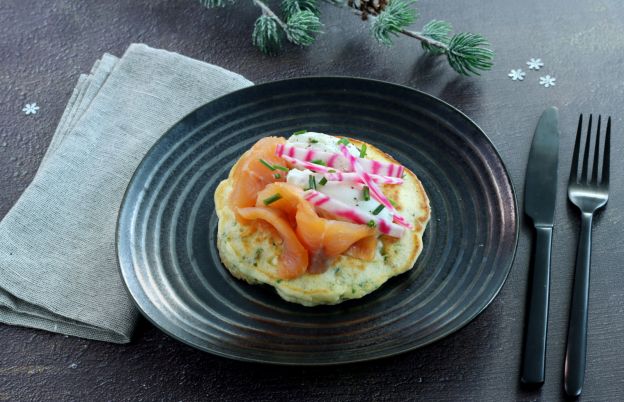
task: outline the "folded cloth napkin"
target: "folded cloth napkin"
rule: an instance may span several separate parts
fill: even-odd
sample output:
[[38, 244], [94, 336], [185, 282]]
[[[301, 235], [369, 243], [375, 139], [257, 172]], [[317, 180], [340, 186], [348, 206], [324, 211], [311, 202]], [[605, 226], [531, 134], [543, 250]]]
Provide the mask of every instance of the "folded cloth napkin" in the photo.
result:
[[203, 104], [221, 95], [253, 84], [241, 76], [218, 67], [173, 53], [134, 43], [120, 59], [106, 53], [94, 66], [90, 75], [81, 76], [58, 125], [42, 163], [31, 184], [0, 223], [0, 322], [42, 329], [85, 338], [121, 343], [130, 341], [139, 314], [123, 284], [118, 267], [115, 248], [115, 232], [116, 220], [123, 194], [134, 171], [142, 158], [156, 140], [181, 118]]

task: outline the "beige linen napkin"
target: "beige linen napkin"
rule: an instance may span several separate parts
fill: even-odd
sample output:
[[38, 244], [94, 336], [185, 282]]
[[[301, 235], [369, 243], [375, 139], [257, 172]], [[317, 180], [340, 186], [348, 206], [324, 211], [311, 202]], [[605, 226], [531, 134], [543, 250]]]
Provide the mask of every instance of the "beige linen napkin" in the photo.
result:
[[134, 43], [121, 58], [106, 54], [94, 66], [90, 74], [80, 77], [36, 176], [18, 201], [0, 223], [0, 322], [42, 329], [80, 337], [120, 343], [129, 342], [139, 314], [126, 291], [119, 273], [115, 250], [115, 228], [118, 210], [126, 187], [139, 162], [152, 145], [170, 127], [187, 114], [212, 99], [252, 83], [241, 76], [216, 66], [173, 53]]

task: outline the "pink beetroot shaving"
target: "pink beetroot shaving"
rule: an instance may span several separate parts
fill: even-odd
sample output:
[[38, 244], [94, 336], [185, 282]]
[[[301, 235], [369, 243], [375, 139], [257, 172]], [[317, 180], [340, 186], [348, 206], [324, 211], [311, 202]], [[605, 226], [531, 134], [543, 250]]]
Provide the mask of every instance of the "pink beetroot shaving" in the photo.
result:
[[343, 155], [349, 162], [351, 167], [355, 172], [369, 188], [371, 195], [379, 202], [387, 208], [393, 215], [393, 220], [397, 223], [410, 229], [414, 227], [402, 217], [396, 210], [388, 198], [383, 193], [372, 178], [370, 174], [365, 171], [360, 164], [358, 159], [349, 153], [347, 147], [341, 144], [340, 148]]
[[358, 224], [366, 224], [371, 221], [375, 223], [375, 226], [380, 233], [399, 238], [403, 235], [405, 229], [400, 225], [390, 222], [383, 218], [370, 213], [348, 205], [315, 190], [309, 190], [304, 193], [304, 199], [308, 201], [313, 205], [330, 213], [336, 216]]
[[[328, 181], [341, 181], [359, 183], [363, 183], [360, 177], [354, 172], [340, 172], [332, 168], [310, 162], [308, 162], [282, 154], [284, 155], [280, 156], [286, 161], [296, 166], [316, 172], [321, 173], [326, 177]], [[374, 175], [370, 175], [372, 179], [377, 183], [384, 184], [403, 184], [403, 178]]]
[[[324, 174], [328, 181], [342, 181], [352, 183], [358, 183], [365, 184], [362, 180], [356, 173], [352, 172], [348, 172], [344, 173], [340, 172], [330, 173]], [[373, 181], [380, 184], [401, 184], [405, 181], [400, 178], [384, 176], [374, 175], [370, 175]]]
[[[281, 157], [288, 156], [306, 162], [310, 162], [314, 160], [319, 160], [326, 164], [329, 168], [337, 166], [341, 162], [349, 162], [339, 153], [330, 153], [307, 148], [301, 148], [287, 144], [278, 144], [276, 147], [276, 156]], [[404, 170], [403, 166], [397, 164], [386, 162], [375, 161], [367, 159], [355, 157], [365, 171], [371, 174], [400, 178], [402, 177]]]

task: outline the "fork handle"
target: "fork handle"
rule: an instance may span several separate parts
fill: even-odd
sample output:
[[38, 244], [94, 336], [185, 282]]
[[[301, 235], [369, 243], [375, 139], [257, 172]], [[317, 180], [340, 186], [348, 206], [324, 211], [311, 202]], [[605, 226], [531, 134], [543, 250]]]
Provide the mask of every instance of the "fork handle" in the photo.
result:
[[532, 273], [532, 280], [530, 293], [524, 349], [522, 374], [521, 381], [526, 384], [540, 385], [544, 382], [545, 372], [545, 361], [548, 315], [552, 237], [553, 228], [546, 226], [537, 226]]
[[581, 228], [577, 252], [576, 264], [568, 331], [564, 370], [564, 384], [565, 392], [570, 396], [580, 396], [584, 380], [586, 361], [587, 337], [588, 312], [591, 248], [591, 236], [593, 213], [581, 213]]

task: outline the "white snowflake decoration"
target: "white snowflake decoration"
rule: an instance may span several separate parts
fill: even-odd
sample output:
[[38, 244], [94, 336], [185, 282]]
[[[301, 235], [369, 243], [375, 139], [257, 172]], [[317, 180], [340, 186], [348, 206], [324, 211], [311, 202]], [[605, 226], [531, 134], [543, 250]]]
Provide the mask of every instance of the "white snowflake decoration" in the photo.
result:
[[547, 88], [551, 86], [555, 86], [555, 84], [556, 78], [549, 76], [551, 75], [545, 75], [547, 76], [540, 77], [540, 79], [539, 84], [542, 85]]
[[524, 78], [526, 74], [522, 69], [512, 69], [508, 75], [511, 79], [515, 81], [518, 80], [522, 81]]
[[22, 110], [26, 115], [34, 114], [38, 113], [36, 112], [41, 108], [35, 103], [27, 103]]
[[536, 58], [531, 58], [530, 60], [526, 62], [526, 63], [531, 70], [539, 70], [542, 66], [543, 68], [544, 64], [541, 60], [540, 58], [534, 59]]

